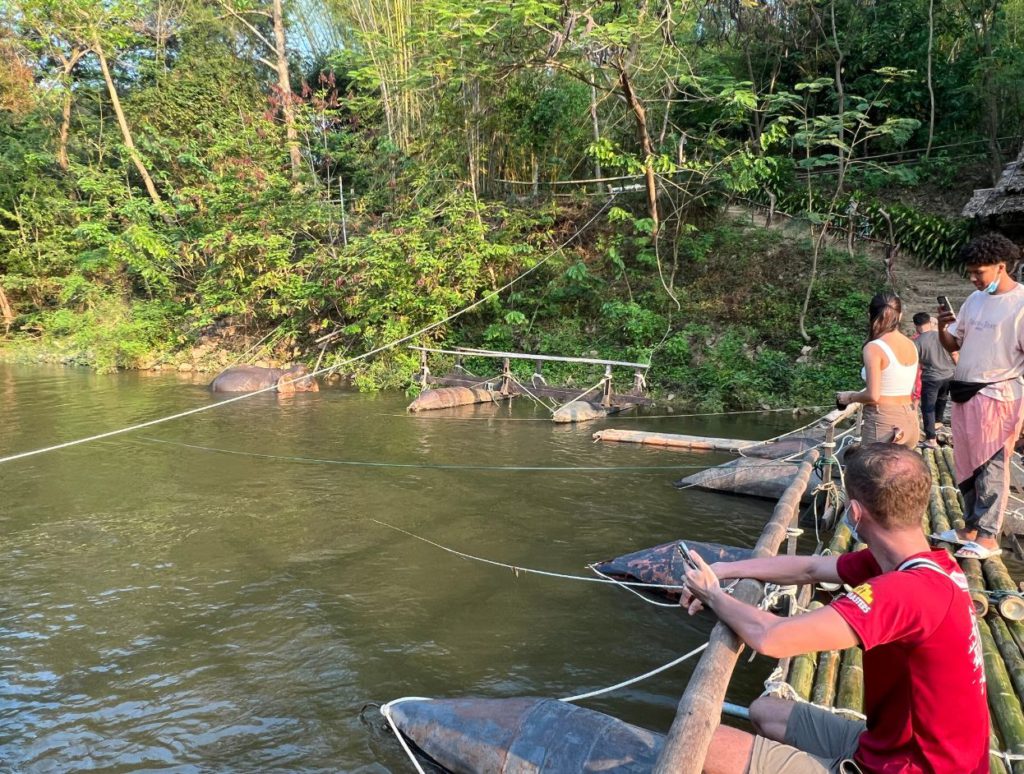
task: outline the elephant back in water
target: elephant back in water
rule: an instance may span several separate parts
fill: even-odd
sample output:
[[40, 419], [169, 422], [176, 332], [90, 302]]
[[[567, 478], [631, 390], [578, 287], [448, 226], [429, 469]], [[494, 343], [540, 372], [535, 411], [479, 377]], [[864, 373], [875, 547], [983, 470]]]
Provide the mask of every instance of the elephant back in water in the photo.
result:
[[495, 699], [464, 698], [460, 699], [404, 699], [385, 706], [397, 729], [443, 770], [458, 773], [493, 772], [503, 774], [528, 774], [574, 772], [600, 772], [604, 774], [648, 773], [652, 770], [664, 743], [663, 737], [605, 714], [552, 699], [522, 698]]
[[587, 421], [607, 416], [609, 410], [597, 403], [577, 400], [562, 406], [553, 414], [552, 419], [555, 423], [571, 423]]
[[308, 369], [301, 364], [287, 369], [267, 368], [255, 366], [233, 366], [220, 373], [209, 385], [212, 392], [251, 392], [276, 387], [277, 393], [286, 394], [297, 392], [315, 392], [320, 390], [315, 378], [309, 375]]

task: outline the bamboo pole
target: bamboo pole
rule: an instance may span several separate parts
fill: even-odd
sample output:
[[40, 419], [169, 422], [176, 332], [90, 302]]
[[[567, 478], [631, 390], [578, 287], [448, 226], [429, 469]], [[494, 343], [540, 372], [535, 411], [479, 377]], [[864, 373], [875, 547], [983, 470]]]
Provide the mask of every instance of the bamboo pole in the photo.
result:
[[[981, 621], [978, 628], [981, 638], [984, 657], [988, 700], [992, 716], [997, 725], [1007, 751], [1016, 755], [1024, 754], [1024, 713], [1019, 700], [1015, 694], [1005, 664], [1001, 658], [990, 629], [985, 621]], [[1024, 762], [1015, 762], [1012, 767], [1014, 774], [1024, 773]]]
[[[1009, 774], [1003, 759], [995, 754], [990, 754], [990, 774]], [[994, 727], [990, 727], [990, 750], [1002, 750], [1002, 743], [998, 738]]]
[[[711, 634], [707, 648], [700, 660], [678, 705], [676, 716], [654, 768], [654, 774], [698, 774], [702, 769], [713, 734], [720, 722], [721, 709], [727, 687], [742, 646], [734, 632], [722, 622], [717, 622]], [[786, 534], [786, 530], [797, 516], [801, 499], [819, 455], [817, 450], [811, 450], [804, 457], [796, 475], [778, 502], [753, 552], [755, 558], [775, 555]], [[762, 596], [762, 587], [755, 581], [747, 579], [737, 584], [733, 597], [753, 605]]]
[[935, 449], [925, 449], [923, 456], [928, 467], [932, 478], [932, 489], [929, 496], [929, 513], [931, 521], [932, 532], [938, 534], [951, 528], [950, 521], [946, 508], [941, 487], [942, 478], [936, 458]]
[[788, 682], [800, 698], [806, 701], [810, 700], [817, 667], [817, 651], [796, 655], [792, 660], [788, 677]]
[[1010, 620], [1006, 622], [1009, 631], [1012, 637], [1017, 644], [1020, 650], [1024, 653], [1024, 622]]
[[615, 429], [611, 428], [595, 432], [592, 437], [596, 441], [603, 441], [629, 443], [696, 450], [735, 452], [740, 449], [762, 443], [756, 441], [650, 432]]
[[842, 655], [837, 694], [835, 700], [835, 706], [840, 709], [844, 709], [863, 714], [863, 653], [860, 647], [855, 646], [845, 650]]
[[1024, 657], [1010, 633], [1006, 623], [999, 615], [989, 615], [987, 618], [994, 641], [1007, 669], [1011, 681], [1016, 691], [1018, 697], [1024, 697]]
[[[810, 700], [816, 676], [818, 656], [817, 652], [798, 654], [791, 660], [787, 681], [799, 697], [806, 701]], [[811, 610], [822, 607], [821, 603], [815, 602], [810, 605]]]
[[836, 679], [838, 674], [841, 657], [840, 651], [834, 650], [821, 653], [819, 659], [811, 701], [820, 706], [832, 706], [836, 696]]
[[1024, 601], [1018, 595], [1018, 589], [1001, 558], [993, 557], [986, 560], [982, 564], [984, 575], [992, 591], [1009, 592], [1010, 596], [1005, 597], [999, 601], [998, 606], [1001, 614], [1011, 620], [1020, 621], [1024, 616]]
[[974, 606], [975, 612], [979, 619], [983, 618], [988, 613], [989, 607], [988, 597], [985, 591], [985, 583], [982, 572], [981, 562], [977, 559], [966, 558], [959, 560], [959, 564], [967, 579], [970, 597]]

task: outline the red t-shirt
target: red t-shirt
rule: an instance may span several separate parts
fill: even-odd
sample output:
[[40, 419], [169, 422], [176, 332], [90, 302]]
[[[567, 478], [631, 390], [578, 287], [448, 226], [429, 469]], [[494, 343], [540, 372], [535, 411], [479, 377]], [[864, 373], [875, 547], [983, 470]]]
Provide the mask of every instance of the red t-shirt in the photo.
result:
[[869, 549], [839, 556], [838, 575], [854, 590], [833, 601], [832, 606], [854, 630], [864, 647], [864, 703], [868, 729], [860, 737], [855, 759], [866, 774], [969, 774], [989, 772], [989, 725], [983, 655], [978, 630], [964, 575], [945, 550], [926, 551], [910, 559], [928, 558], [950, 575], [925, 566], [883, 573]]

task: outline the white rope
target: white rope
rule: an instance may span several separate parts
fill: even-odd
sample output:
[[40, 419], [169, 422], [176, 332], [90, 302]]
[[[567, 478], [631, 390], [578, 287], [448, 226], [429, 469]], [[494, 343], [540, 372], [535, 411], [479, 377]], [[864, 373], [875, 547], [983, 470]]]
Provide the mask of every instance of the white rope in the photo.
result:
[[[463, 315], [503, 292], [538, 269], [566, 246], [577, 239], [610, 205], [615, 197], [613, 193], [599, 210], [582, 226], [564, 242], [537, 263], [497, 289], [486, 294], [476, 301], [437, 322], [428, 325], [410, 334], [320, 370], [310, 373], [282, 383], [287, 384], [304, 379], [312, 379], [319, 375], [367, 358], [422, 335]], [[248, 399], [260, 394], [277, 390], [277, 384], [265, 388], [167, 416], [106, 432], [33, 450], [0, 457], [0, 464], [115, 436], [211, 410], [235, 402]]]
[[594, 564], [589, 564], [588, 568], [597, 575], [620, 587], [639, 598], [646, 603], [656, 607], [671, 608], [679, 608], [679, 603], [663, 602], [653, 600], [632, 588], [628, 583], [620, 581], [599, 571]]
[[391, 707], [396, 704], [407, 701], [431, 701], [433, 700], [425, 697], [403, 697], [391, 701], [381, 706], [380, 713], [387, 721], [403, 749], [419, 774], [426, 774], [417, 759], [407, 744], [403, 735], [399, 730], [392, 717], [391, 712]]
[[[813, 421], [804, 425], [771, 438], [744, 447], [736, 452], [742, 456], [746, 456], [743, 452], [756, 448], [771, 444], [821, 423], [822, 418], [820, 417]], [[796, 453], [800, 455], [804, 454], [806, 451]], [[823, 445], [819, 444], [813, 448]], [[844, 433], [836, 437], [841, 437]]]
[[510, 380], [523, 389], [526, 395], [539, 405], [546, 409], [549, 413], [553, 414], [555, 409], [549, 404], [536, 395], [513, 375], [509, 375]]
[[710, 642], [706, 642], [690, 652], [670, 662], [641, 675], [621, 682], [615, 685], [578, 695], [559, 699], [563, 702], [574, 702], [611, 692], [636, 683], [665, 671], [682, 663], [705, 650], [709, 646]]
[[518, 573], [525, 573], [570, 580], [605, 584], [626, 585], [634, 587], [670, 590], [681, 590], [686, 587], [680, 585], [648, 583], [612, 580], [565, 574], [517, 566], [468, 554], [445, 546], [391, 524], [375, 519], [369, 519], [374, 522], [462, 558], [512, 570], [518, 578]]
[[325, 464], [356, 467], [451, 470], [475, 470], [505, 472], [630, 472], [685, 470], [689, 469], [702, 470], [705, 466], [684, 464], [663, 466], [512, 466], [435, 463], [413, 463], [315, 458], [270, 454], [205, 446], [144, 436], [140, 440], [202, 451], [280, 461], [310, 464]]
[[1007, 765], [1008, 769], [1012, 769], [1012, 763], [1020, 761], [1024, 761], [1024, 754], [1011, 753], [1007, 751], [1002, 751], [994, 749], [990, 749], [990, 754], [1002, 759]]
[[833, 714], [847, 716], [859, 720], [865, 721], [867, 716], [854, 710], [819, 704], [805, 699], [796, 692], [795, 688], [783, 679], [781, 663], [774, 670], [764, 684], [765, 692], [761, 695], [774, 695], [789, 700], [809, 705], [829, 712]]

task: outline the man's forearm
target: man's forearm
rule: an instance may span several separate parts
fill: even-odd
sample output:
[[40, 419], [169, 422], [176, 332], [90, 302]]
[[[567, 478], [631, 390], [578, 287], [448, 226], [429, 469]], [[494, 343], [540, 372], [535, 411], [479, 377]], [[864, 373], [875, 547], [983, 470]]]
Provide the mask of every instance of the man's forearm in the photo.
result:
[[726, 563], [716, 563], [713, 568], [720, 579], [750, 578], [780, 584], [797, 584], [819, 582], [839, 582], [835, 557], [809, 556], [776, 556], [778, 557], [755, 558]]
[[721, 622], [729, 626], [744, 643], [758, 652], [762, 653], [772, 627], [778, 621], [777, 617], [759, 608], [736, 599], [718, 589], [708, 601], [708, 605]]
[[947, 351], [951, 353], [955, 353], [960, 349], [960, 345], [956, 338], [950, 334], [947, 330], [943, 329], [938, 332], [940, 342]]

